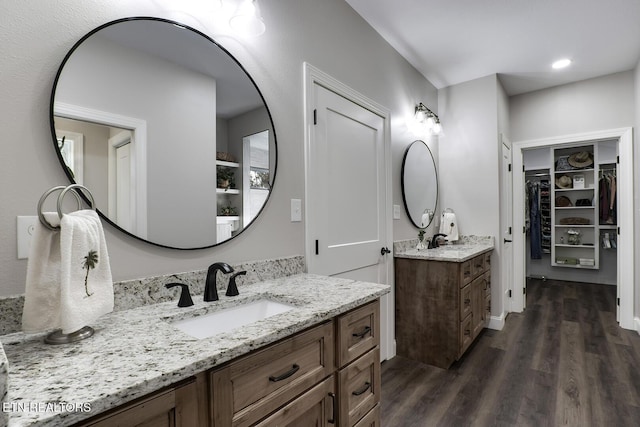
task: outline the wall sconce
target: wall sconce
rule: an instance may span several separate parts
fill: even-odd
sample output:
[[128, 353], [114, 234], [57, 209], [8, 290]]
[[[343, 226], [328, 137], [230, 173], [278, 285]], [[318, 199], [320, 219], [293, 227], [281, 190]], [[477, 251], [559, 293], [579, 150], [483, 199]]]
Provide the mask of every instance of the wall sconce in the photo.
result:
[[415, 112], [414, 117], [418, 128], [423, 129], [426, 133], [430, 133], [436, 135], [441, 134], [442, 128], [439, 117], [432, 111], [421, 102], [415, 107]]
[[264, 33], [266, 28], [263, 20], [256, 0], [241, 0], [241, 1], [232, 17], [230, 18], [229, 25], [235, 31], [243, 35], [253, 37], [258, 36]]

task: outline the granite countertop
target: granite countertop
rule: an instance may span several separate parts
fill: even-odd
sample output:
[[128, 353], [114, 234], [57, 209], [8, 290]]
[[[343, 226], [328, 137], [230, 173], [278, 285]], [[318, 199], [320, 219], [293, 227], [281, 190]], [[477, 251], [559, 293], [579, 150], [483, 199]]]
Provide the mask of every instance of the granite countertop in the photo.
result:
[[486, 239], [470, 243], [458, 244], [449, 244], [433, 249], [428, 249], [418, 250], [414, 248], [402, 250], [394, 253], [394, 257], [399, 258], [404, 258], [428, 260], [451, 262], [463, 262], [483, 253], [488, 252], [494, 249], [493, 239]]
[[[8, 423], [9, 427], [30, 425], [47, 426], [59, 426], [71, 424], [132, 400], [216, 366], [380, 297], [390, 291], [390, 286], [308, 274], [301, 274], [240, 287], [240, 295], [235, 297], [220, 296], [220, 301], [204, 303], [201, 296], [193, 296], [194, 306], [186, 308], [177, 308], [177, 300], [112, 313], [101, 318], [92, 325], [96, 332], [93, 337], [77, 343], [62, 345], [48, 345], [43, 343], [44, 334], [32, 334], [14, 333], [0, 337], [9, 363], [8, 382], [8, 393], [4, 409], [8, 409]], [[239, 328], [234, 331], [199, 340], [183, 333], [167, 321], [212, 311], [263, 298], [289, 303], [297, 307], [292, 310]], [[60, 403], [76, 405], [80, 410], [68, 412], [60, 408]], [[81, 411], [89, 405], [91, 412]]]

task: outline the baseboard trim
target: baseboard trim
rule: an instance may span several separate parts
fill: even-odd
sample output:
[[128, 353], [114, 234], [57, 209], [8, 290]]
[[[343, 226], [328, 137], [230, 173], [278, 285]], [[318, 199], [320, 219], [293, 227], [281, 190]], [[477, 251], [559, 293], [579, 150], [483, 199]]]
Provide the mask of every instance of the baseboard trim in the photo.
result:
[[491, 316], [490, 319], [489, 324], [487, 327], [490, 329], [497, 330], [501, 330], [504, 328], [505, 322], [506, 314], [507, 313], [503, 312], [498, 316]]
[[636, 332], [640, 335], [640, 317], [634, 317], [634, 327]]

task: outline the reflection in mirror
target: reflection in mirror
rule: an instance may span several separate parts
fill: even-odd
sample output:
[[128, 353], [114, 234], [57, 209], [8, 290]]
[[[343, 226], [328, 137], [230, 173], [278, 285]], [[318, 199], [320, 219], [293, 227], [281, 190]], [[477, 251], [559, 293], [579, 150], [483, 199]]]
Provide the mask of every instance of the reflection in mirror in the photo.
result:
[[438, 192], [437, 172], [436, 171], [435, 161], [429, 148], [423, 141], [418, 140], [410, 144], [405, 153], [402, 165], [402, 177], [401, 181], [403, 198], [406, 211], [413, 224], [417, 227], [423, 229], [429, 226], [433, 218], [437, 204]]
[[[61, 65], [52, 94], [52, 130], [58, 155], [69, 178], [91, 188], [100, 214], [125, 232], [156, 245], [182, 249], [210, 247], [234, 237], [244, 230], [264, 208], [274, 181], [277, 158], [275, 134], [271, 117], [263, 98], [252, 79], [230, 54], [202, 33], [170, 21], [153, 18], [131, 18], [108, 23], [91, 32], [74, 46]], [[264, 162], [254, 168], [262, 168], [263, 190], [259, 198], [252, 194], [250, 174], [254, 144], [260, 147]], [[260, 143], [251, 143], [247, 151], [245, 139], [253, 135], [263, 135]], [[61, 147], [63, 137], [68, 147]]]

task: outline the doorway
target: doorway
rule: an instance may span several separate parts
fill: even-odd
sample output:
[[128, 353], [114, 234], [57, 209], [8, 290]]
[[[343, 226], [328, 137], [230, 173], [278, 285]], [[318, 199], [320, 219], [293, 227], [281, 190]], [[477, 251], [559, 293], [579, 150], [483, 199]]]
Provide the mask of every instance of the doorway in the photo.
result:
[[[513, 212], [525, 212], [525, 174], [524, 151], [543, 148], [575, 146], [582, 143], [596, 143], [600, 141], [618, 140], [617, 180], [623, 184], [618, 189], [617, 249], [617, 284], [619, 307], [619, 325], [626, 329], [635, 329], [633, 317], [634, 283], [634, 255], [633, 238], [634, 234], [633, 211], [633, 167], [632, 128], [624, 128], [594, 132], [513, 143], [513, 169], [522, 173], [513, 173]], [[512, 301], [512, 311], [521, 312], [525, 307], [526, 276], [526, 233], [525, 215], [514, 215], [514, 229], [523, 231], [514, 234], [514, 289], [521, 289], [525, 292], [515, 292]]]

